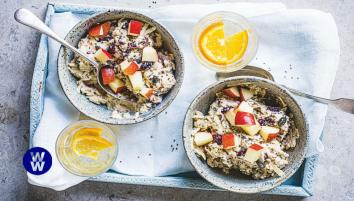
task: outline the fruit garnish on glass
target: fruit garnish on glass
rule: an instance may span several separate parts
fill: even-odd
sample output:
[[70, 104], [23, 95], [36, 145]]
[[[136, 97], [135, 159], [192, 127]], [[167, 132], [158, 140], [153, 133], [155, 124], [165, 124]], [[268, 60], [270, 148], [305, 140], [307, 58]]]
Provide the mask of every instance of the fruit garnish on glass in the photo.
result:
[[115, 161], [117, 154], [117, 142], [115, 134], [103, 124], [94, 121], [86, 120], [82, 120], [74, 123], [70, 125], [61, 132], [57, 140], [56, 149], [57, 157], [64, 168], [71, 173], [81, 176], [92, 176], [100, 174], [108, 170]]
[[77, 131], [73, 136], [73, 140], [71, 141], [71, 145], [70, 145], [73, 151], [79, 156], [85, 156], [91, 159], [96, 160], [98, 159], [98, 156], [99, 152], [105, 149], [112, 147], [112, 143], [108, 141], [104, 138], [102, 136], [102, 129], [100, 128], [82, 128]]
[[257, 37], [253, 29], [245, 18], [237, 14], [230, 12], [217, 12], [206, 16], [199, 21], [195, 27], [192, 42], [194, 52], [201, 63], [212, 70], [224, 72], [230, 72], [238, 70], [247, 65], [255, 55], [258, 45]]

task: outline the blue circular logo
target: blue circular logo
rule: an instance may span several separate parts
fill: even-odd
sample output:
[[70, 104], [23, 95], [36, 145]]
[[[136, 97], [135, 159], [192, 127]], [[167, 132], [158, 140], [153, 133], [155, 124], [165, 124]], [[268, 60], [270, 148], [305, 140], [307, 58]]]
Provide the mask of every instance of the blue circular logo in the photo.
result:
[[50, 153], [45, 149], [41, 147], [33, 147], [26, 152], [23, 158], [23, 165], [28, 172], [35, 175], [41, 175], [45, 173], [51, 168], [52, 164], [52, 158]]

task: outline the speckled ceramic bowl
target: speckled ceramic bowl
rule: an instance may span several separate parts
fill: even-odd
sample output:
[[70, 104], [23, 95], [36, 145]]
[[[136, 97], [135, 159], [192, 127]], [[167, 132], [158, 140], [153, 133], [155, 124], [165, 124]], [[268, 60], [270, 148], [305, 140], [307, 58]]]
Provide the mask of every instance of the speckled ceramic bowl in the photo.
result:
[[[213, 84], [209, 86], [197, 95], [197, 96], [191, 104], [185, 116], [183, 131], [183, 137], [185, 149], [188, 157], [191, 163], [199, 174], [208, 181], [217, 186], [234, 192], [243, 193], [255, 193], [269, 190], [279, 185], [293, 175], [301, 165], [304, 159], [308, 144], [308, 129], [304, 114], [293, 97], [287, 90], [273, 82], [262, 78], [247, 76], [241, 76], [224, 80]], [[195, 154], [192, 147], [193, 140], [191, 136], [191, 131], [193, 127], [193, 122], [192, 117], [194, 112], [198, 110], [206, 114], [210, 105], [216, 98], [215, 93], [228, 86], [233, 86], [248, 83], [250, 83], [269, 90], [269, 92], [282, 98], [288, 106], [290, 110], [294, 115], [295, 124], [299, 131], [300, 137], [297, 142], [297, 146], [293, 149], [286, 152], [290, 154], [289, 163], [283, 170], [286, 174], [281, 177], [277, 176], [262, 180], [256, 180], [237, 171], [232, 171], [232, 173], [228, 175], [225, 174], [220, 170], [209, 167], [206, 162]]]
[[71, 74], [67, 68], [67, 66], [73, 57], [73, 52], [61, 46], [58, 57], [58, 74], [61, 85], [67, 97], [74, 106], [81, 112], [91, 118], [104, 123], [114, 124], [118, 125], [138, 123], [149, 119], [157, 115], [165, 109], [167, 108], [177, 95], [182, 83], [184, 74], [184, 63], [182, 54], [173, 36], [159, 23], [144, 15], [130, 11], [120, 10], [107, 10], [109, 11], [102, 12], [80, 22], [74, 27], [70, 31], [64, 39], [76, 47], [79, 41], [79, 40], [85, 36], [92, 25], [105, 21], [123, 18], [127, 18], [139, 20], [149, 24], [155, 26], [163, 38], [164, 46], [167, 50], [174, 54], [176, 67], [175, 75], [176, 79], [176, 84], [169, 93], [165, 95], [162, 102], [152, 109], [136, 118], [124, 119], [117, 119], [111, 118], [111, 112], [105, 105], [97, 105], [91, 102], [83, 95], [79, 93], [77, 89], [76, 78]]

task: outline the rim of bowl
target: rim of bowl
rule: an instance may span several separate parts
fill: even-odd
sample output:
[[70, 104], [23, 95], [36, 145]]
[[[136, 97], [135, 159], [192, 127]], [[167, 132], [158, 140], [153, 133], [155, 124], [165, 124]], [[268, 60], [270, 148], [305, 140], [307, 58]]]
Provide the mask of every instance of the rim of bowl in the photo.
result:
[[[203, 178], [217, 187], [238, 193], [249, 194], [263, 192], [274, 188], [280, 185], [284, 182], [289, 178], [295, 174], [302, 164], [305, 158], [308, 148], [309, 137], [308, 122], [306, 117], [300, 106], [294, 97], [287, 89], [276, 83], [270, 80], [254, 76], [236, 76], [238, 77], [233, 77], [222, 80], [209, 85], [200, 92], [198, 94], [193, 100], [188, 109], [184, 118], [183, 127], [182, 129], [183, 143], [186, 154], [189, 161], [197, 173]], [[202, 97], [204, 93], [212, 88], [224, 83], [244, 79], [252, 79], [264, 82], [271, 84], [285, 92], [295, 104], [299, 110], [302, 117], [305, 133], [306, 137], [303, 150], [301, 154], [301, 159], [292, 166], [295, 167], [291, 169], [288, 174], [278, 178], [272, 185], [264, 185], [263, 187], [251, 188], [243, 188], [245, 189], [237, 188], [228, 188], [228, 185], [220, 184], [213, 182], [212, 177], [205, 175], [201, 169], [197, 168], [191, 157], [197, 157], [197, 159], [201, 160], [195, 153], [192, 148], [190, 148], [191, 152], [187, 151], [187, 147], [191, 146], [190, 141], [186, 141], [187, 137], [185, 136], [190, 135], [190, 131], [187, 130], [186, 122], [188, 121], [187, 116], [192, 112], [191, 107], [195, 105], [198, 101], [200, 97]], [[249, 178], [255, 182], [264, 180], [257, 180]], [[205, 165], [206, 168], [212, 168], [206, 164]], [[269, 178], [274, 178], [273, 176]]]
[[[70, 99], [68, 94], [63, 86], [63, 81], [60, 75], [59, 70], [59, 63], [61, 59], [60, 55], [64, 55], [65, 47], [61, 45], [58, 54], [57, 67], [57, 71], [59, 79], [60, 85], [66, 97], [73, 106], [79, 111], [85, 115], [99, 122], [112, 125], [127, 125], [140, 123], [148, 120], [155, 117], [167, 108], [174, 100], [178, 94], [181, 88], [184, 78], [184, 57], [182, 52], [179, 46], [179, 42], [177, 41], [175, 36], [162, 24], [151, 18], [141, 13], [133, 11], [122, 9], [111, 9], [99, 12], [87, 18], [80, 21], [73, 27], [69, 31], [64, 38], [65, 41], [69, 38], [71, 33], [80, 26], [98, 16], [103, 15], [110, 12], [119, 12], [129, 13], [151, 21], [150, 25], [154, 23], [159, 25], [168, 36], [170, 38], [174, 41], [176, 48], [178, 55], [179, 53], [181, 64], [181, 70], [179, 80], [177, 79], [176, 85], [168, 92], [168, 94], [172, 92], [173, 89], [177, 92], [171, 95], [170, 99], [168, 100], [157, 110], [156, 107], [152, 108], [148, 113], [146, 117], [142, 118], [124, 119], [116, 119], [116, 122], [108, 122], [89, 114], [79, 109], [75, 102]], [[106, 105], [100, 105], [103, 107], [107, 107]]]

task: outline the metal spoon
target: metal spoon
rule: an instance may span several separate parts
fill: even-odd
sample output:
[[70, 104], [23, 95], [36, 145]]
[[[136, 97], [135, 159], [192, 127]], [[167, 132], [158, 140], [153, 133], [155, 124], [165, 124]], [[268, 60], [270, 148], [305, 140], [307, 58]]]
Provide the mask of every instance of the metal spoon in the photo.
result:
[[[305, 97], [324, 104], [330, 104], [343, 111], [352, 114], [354, 114], [354, 100], [352, 99], [345, 98], [333, 99], [329, 99], [316, 96], [304, 93], [286, 86], [282, 85], [283, 87], [287, 89], [291, 92], [299, 96]], [[229, 73], [217, 73], [216, 75], [218, 80], [228, 78], [228, 77], [241, 76], [247, 75], [260, 77], [274, 81], [274, 78], [272, 74], [264, 69], [252, 66], [248, 66], [246, 67], [241, 69], [237, 71]]]
[[33, 13], [26, 9], [21, 8], [21, 9], [16, 10], [14, 17], [16, 21], [27, 26], [37, 30], [38, 31], [44, 34], [45, 34], [58, 42], [62, 45], [68, 48], [77, 54], [84, 58], [91, 64], [95, 67], [99, 86], [108, 94], [118, 99], [121, 104], [126, 106], [131, 109], [134, 110], [136, 109], [136, 103], [129, 100], [126, 100], [116, 94], [115, 94], [102, 83], [102, 79], [100, 75], [101, 65], [89, 56], [73, 46], [60, 37], [54, 32], [36, 16]]

